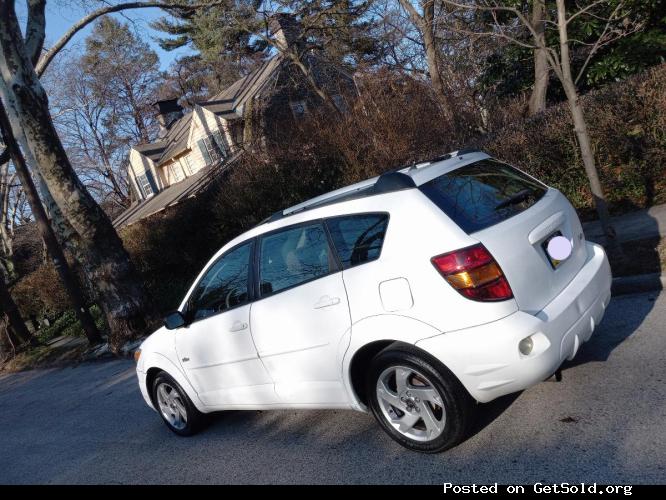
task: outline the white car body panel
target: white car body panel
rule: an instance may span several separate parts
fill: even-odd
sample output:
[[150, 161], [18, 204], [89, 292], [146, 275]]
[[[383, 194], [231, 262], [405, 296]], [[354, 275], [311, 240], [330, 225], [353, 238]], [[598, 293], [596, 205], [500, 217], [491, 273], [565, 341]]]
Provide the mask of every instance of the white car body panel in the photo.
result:
[[[202, 270], [178, 308], [183, 313], [195, 286], [214, 262], [234, 246], [272, 231], [304, 222], [345, 215], [387, 212], [390, 219], [379, 258], [271, 295], [170, 332], [163, 327], [144, 342], [137, 370], [144, 399], [152, 406], [148, 392], [149, 374], [162, 369], [175, 378], [202, 413], [227, 409], [297, 408], [350, 408], [367, 411], [352, 383], [351, 366], [355, 355], [366, 346], [378, 342], [406, 342], [434, 356], [450, 369], [477, 401], [483, 402], [526, 388], [551, 375], [565, 359], [571, 358], [601, 319], [610, 298], [611, 271], [602, 247], [584, 241], [581, 225], [570, 203], [552, 187], [543, 198], [526, 210], [484, 230], [468, 234], [416, 188], [356, 198], [306, 209], [313, 200], [285, 211], [285, 216], [254, 228], [224, 245]], [[482, 242], [498, 262], [514, 292], [514, 298], [496, 302], [478, 302], [462, 296], [435, 270], [430, 258]], [[400, 170], [420, 185], [458, 167], [490, 157], [479, 152], [456, 154], [451, 159]], [[573, 255], [556, 269], [549, 268], [540, 244], [558, 229], [573, 243]], [[376, 178], [319, 197], [325, 199], [373, 185]], [[526, 357], [518, 351], [518, 341], [532, 335], [535, 350]], [[229, 332], [237, 323], [248, 325], [241, 331]], [[329, 306], [314, 307], [323, 301], [334, 299]]]
[[[605, 253], [599, 245], [586, 243], [587, 258], [585, 266], [572, 282], [555, 299], [536, 315], [521, 311], [496, 322], [457, 331], [449, 332], [415, 342], [416, 346], [423, 349], [442, 361], [459, 379], [471, 395], [479, 402], [487, 402], [503, 395], [521, 390], [541, 381], [551, 375], [564, 360], [573, 358], [581, 344], [589, 339], [595, 327], [599, 323], [610, 300], [610, 268]], [[531, 335], [534, 341], [533, 351], [527, 356], [522, 355], [516, 347], [520, 340]]]
[[176, 350], [183, 370], [202, 401], [208, 406], [217, 407], [239, 404], [265, 404], [278, 402], [272, 380], [259, 357], [249, 328], [251, 303], [195, 322], [184, 328], [177, 330], [175, 336]]
[[[346, 293], [341, 271], [259, 300], [252, 304], [251, 321], [252, 333], [258, 353], [275, 385], [275, 391], [283, 403], [348, 405], [348, 397], [344, 389], [336, 355], [341, 342], [351, 325]], [[276, 327], [284, 324], [283, 328]]]

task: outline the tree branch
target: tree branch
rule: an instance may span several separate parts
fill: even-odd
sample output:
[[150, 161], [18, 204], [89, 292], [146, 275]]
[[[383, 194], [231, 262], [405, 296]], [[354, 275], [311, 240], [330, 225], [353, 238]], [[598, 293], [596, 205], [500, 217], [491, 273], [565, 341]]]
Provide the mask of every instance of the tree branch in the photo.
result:
[[[613, 21], [615, 20], [615, 17], [623, 5], [623, 2], [619, 2], [618, 4], [607, 21], [602, 32], [594, 44], [587, 56], [575, 79], [574, 84], [578, 84], [593, 56], [595, 55], [599, 48], [605, 44], [604, 38], [609, 30]], [[572, 17], [571, 16], [567, 22], [571, 21]]]
[[39, 59], [44, 44], [46, 27], [45, 10], [46, 0], [27, 0], [28, 8], [28, 16], [25, 39], [25, 44], [28, 55], [34, 65]]
[[572, 15], [565, 21], [568, 25], [572, 20], [581, 15], [587, 12], [592, 9], [598, 5], [603, 3], [607, 3], [607, 0], [596, 0], [584, 8], [583, 8]]
[[226, 4], [226, 0], [211, 0], [213, 1], [192, 4], [180, 3], [166, 3], [163, 1], [144, 1], [124, 3], [103, 7], [92, 12], [82, 18], [70, 27], [67, 31], [51, 48], [47, 50], [39, 60], [35, 67], [36, 74], [41, 77], [53, 59], [76, 34], [99, 17], [112, 13], [131, 9], [154, 8], [160, 8], [166, 10], [177, 10], [184, 11]]

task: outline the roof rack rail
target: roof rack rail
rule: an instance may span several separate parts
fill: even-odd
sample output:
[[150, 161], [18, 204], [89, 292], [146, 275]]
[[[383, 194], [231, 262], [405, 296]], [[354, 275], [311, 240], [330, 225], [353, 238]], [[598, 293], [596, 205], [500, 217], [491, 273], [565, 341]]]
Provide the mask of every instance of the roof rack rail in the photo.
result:
[[478, 153], [483, 152], [477, 148], [473, 147], [468, 147], [470, 148], [464, 148], [455, 152], [456, 157], [457, 156], [461, 156], [467, 154], [474, 153]]
[[389, 171], [375, 178], [325, 194], [289, 208], [276, 212], [262, 221], [259, 225], [279, 220], [285, 217], [323, 206], [356, 198], [379, 194], [383, 194], [416, 187], [414, 180], [409, 175], [396, 171]]
[[440, 155], [429, 160], [427, 161], [430, 163], [434, 163], [436, 162], [448, 160], [452, 158], [452, 157], [451, 153], [445, 153], [447, 154]]

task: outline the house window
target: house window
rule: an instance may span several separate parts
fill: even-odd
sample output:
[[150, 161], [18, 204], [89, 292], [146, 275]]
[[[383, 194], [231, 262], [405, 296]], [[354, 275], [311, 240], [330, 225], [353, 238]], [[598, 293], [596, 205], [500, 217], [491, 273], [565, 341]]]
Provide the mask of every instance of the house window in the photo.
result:
[[300, 100], [302, 101], [294, 101], [290, 102], [290, 105], [293, 113], [295, 117], [301, 117], [305, 114], [307, 107], [306, 109], [306, 104], [304, 100]]
[[227, 155], [225, 142], [220, 132], [217, 131], [198, 141], [199, 148], [204, 158], [206, 165], [212, 165], [221, 162]]
[[143, 194], [144, 198], [148, 198], [150, 196], [154, 194], [154, 189], [153, 189], [151, 180], [149, 177], [150, 173], [146, 172], [145, 173], [137, 176], [136, 179], [139, 186]]
[[183, 163], [182, 163], [184, 171], [185, 171], [186, 175], [191, 175], [193, 172], [193, 170], [191, 162], [190, 155], [188, 154], [182, 158]]
[[170, 165], [171, 183], [176, 183], [182, 180], [183, 178], [183, 173], [182, 168], [179, 163], [174, 163]]
[[217, 144], [214, 140], [213, 135], [203, 138], [207, 152], [209, 156], [213, 163], [219, 161], [222, 157], [221, 153]]

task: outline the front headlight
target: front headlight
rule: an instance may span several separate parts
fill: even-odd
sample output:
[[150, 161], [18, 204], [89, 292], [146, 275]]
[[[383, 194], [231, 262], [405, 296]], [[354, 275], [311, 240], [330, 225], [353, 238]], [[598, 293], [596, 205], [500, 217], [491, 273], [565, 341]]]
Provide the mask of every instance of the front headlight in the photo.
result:
[[134, 353], [134, 359], [136, 363], [138, 363], [141, 355], [141, 349], [137, 349]]

